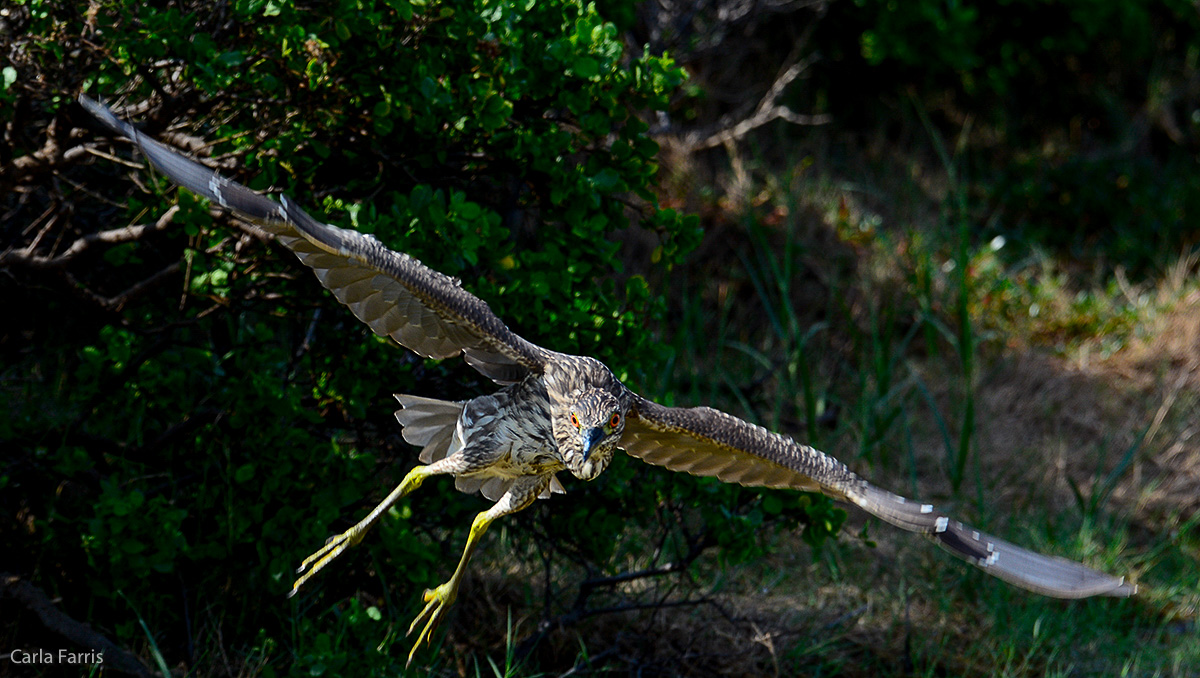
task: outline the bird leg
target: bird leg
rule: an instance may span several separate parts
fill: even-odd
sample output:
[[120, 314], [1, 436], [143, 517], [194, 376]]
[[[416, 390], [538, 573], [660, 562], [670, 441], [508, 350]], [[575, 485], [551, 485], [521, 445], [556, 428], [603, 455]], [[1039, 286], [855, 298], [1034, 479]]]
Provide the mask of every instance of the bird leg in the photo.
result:
[[517, 479], [506, 493], [487, 511], [479, 513], [473, 520], [463, 554], [451, 578], [440, 586], [425, 591], [423, 597], [426, 604], [422, 611], [413, 621], [406, 635], [410, 635], [424, 619], [425, 624], [413, 645], [406, 666], [410, 665], [417, 650], [423, 642], [429, 642], [431, 633], [444, 617], [447, 609], [456, 599], [460, 582], [470, 558], [480, 539], [492, 522], [503, 516], [520, 511], [531, 504], [549, 483], [549, 476], [536, 476]]
[[417, 489], [430, 476], [446, 472], [440, 461], [431, 465], [419, 466], [411, 470], [397, 487], [362, 520], [347, 531], [328, 540], [323, 547], [305, 559], [296, 572], [301, 573], [312, 566], [310, 570], [294, 582], [288, 597], [293, 597], [301, 586], [348, 548], [357, 545], [369, 530], [391, 506], [404, 496]]

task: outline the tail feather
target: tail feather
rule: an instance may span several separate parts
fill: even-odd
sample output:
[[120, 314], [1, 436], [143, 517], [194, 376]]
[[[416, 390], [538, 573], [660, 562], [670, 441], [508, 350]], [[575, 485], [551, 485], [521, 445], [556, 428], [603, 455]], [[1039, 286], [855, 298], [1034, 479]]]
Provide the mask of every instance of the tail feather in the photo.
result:
[[403, 438], [411, 444], [423, 446], [419, 459], [424, 463], [431, 463], [447, 456], [465, 402], [453, 402], [400, 394], [394, 394], [403, 408], [395, 412], [396, 419], [403, 426]]

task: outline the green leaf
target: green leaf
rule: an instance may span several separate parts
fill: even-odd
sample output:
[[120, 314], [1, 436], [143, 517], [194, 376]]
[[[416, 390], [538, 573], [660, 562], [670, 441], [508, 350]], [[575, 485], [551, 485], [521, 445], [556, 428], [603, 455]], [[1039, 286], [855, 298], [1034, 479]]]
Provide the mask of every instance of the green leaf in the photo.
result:
[[780, 513], [783, 507], [783, 501], [775, 494], [768, 494], [763, 497], [762, 504], [763, 511], [768, 514], [773, 515]]
[[412, 4], [404, 0], [390, 0], [389, 3], [397, 13], [397, 15], [402, 21], [407, 22], [412, 20], [413, 14], [413, 9]]
[[234, 479], [239, 484], [247, 482], [253, 478], [255, 473], [255, 465], [252, 463], [248, 463], [239, 467], [235, 473]]
[[245, 60], [244, 54], [240, 51], [229, 51], [220, 55], [217, 60], [225, 66], [231, 68], [235, 68], [243, 64]]
[[595, 59], [586, 56], [576, 58], [573, 65], [573, 69], [576, 75], [585, 78], [590, 79], [598, 75], [599, 71], [599, 62]]
[[473, 221], [479, 218], [482, 212], [482, 211], [478, 204], [467, 201], [458, 206], [457, 210], [459, 215], [464, 219], [468, 221]]
[[620, 174], [615, 170], [611, 168], [605, 168], [592, 177], [592, 184], [595, 189], [601, 192], [606, 193], [612, 192], [615, 189], [622, 183]]

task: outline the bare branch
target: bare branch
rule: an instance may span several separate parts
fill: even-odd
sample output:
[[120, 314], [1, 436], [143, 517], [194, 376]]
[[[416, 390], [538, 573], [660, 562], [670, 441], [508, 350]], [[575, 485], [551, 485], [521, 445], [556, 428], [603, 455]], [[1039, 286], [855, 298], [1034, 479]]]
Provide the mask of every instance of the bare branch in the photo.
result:
[[777, 102], [789, 85], [808, 69], [816, 59], [818, 55], [810, 55], [803, 59], [799, 59], [795, 51], [789, 63], [782, 71], [759, 102], [752, 114], [736, 122], [728, 115], [716, 124], [717, 130], [700, 130], [687, 133], [680, 141], [680, 145], [688, 151], [707, 149], [737, 141], [753, 130], [777, 119], [782, 119], [797, 125], [816, 125], [827, 124], [831, 117], [825, 114], [811, 115], [799, 114]]
[[29, 184], [40, 177], [76, 162], [96, 147], [92, 142], [63, 148], [59, 143], [57, 131], [58, 122], [56, 118], [50, 122], [46, 129], [46, 139], [41, 148], [31, 153], [12, 159], [7, 165], [0, 165], [0, 190]]
[[142, 678], [152, 678], [156, 675], [141, 664], [137, 657], [94, 630], [88, 624], [77, 621], [58, 609], [43, 591], [16, 575], [8, 573], [0, 573], [0, 598], [12, 599], [34, 614], [45, 628], [76, 646], [98, 653], [103, 659], [103, 666], [117, 672]]
[[[755, 106], [746, 101], [737, 110], [722, 117], [715, 125], [677, 135], [677, 143], [683, 152], [688, 152], [725, 145], [738, 141], [752, 131], [774, 120], [781, 119], [796, 125], [820, 125], [830, 122], [830, 116], [822, 114], [812, 115], [797, 113], [779, 102], [788, 87], [811, 67], [820, 55], [812, 54], [801, 58], [819, 22], [813, 19], [795, 42], [774, 80]], [[825, 12], [825, 3], [818, 0], [782, 0], [759, 3], [752, 0], [738, 0], [731, 2], [718, 2], [709, 10], [715, 10], [717, 24], [728, 28], [762, 12], [772, 13], [793, 12], [803, 8], [815, 8], [818, 20]], [[654, 134], [670, 133], [670, 121]], [[679, 10], [676, 6], [666, 13]]]
[[54, 256], [44, 256], [33, 253], [38, 241], [20, 250], [11, 250], [0, 253], [0, 266], [19, 266], [38, 269], [60, 269], [85, 252], [95, 243], [117, 244], [139, 240], [148, 234], [166, 229], [171, 224], [179, 209], [177, 205], [170, 208], [154, 224], [136, 225], [89, 234], [78, 239], [62, 253]]
[[686, 570], [693, 560], [686, 560], [681, 562], [670, 563], [662, 567], [626, 572], [611, 576], [587, 579], [580, 584], [580, 596], [586, 598], [588, 593], [597, 588], [610, 586], [646, 578], [660, 576]]
[[180, 265], [177, 260], [150, 277], [133, 285], [120, 294], [101, 300], [105, 308], [114, 311], [121, 311], [130, 300], [138, 296], [165, 278], [179, 271]]
[[700, 134], [693, 135], [689, 134], [684, 140], [683, 145], [689, 150], [699, 150], [711, 148], [739, 140], [751, 131], [776, 119], [782, 119], [797, 125], [816, 125], [827, 124], [831, 117], [825, 114], [811, 115], [796, 114], [785, 106], [772, 106], [764, 110], [757, 112], [752, 116], [706, 137], [699, 138]]

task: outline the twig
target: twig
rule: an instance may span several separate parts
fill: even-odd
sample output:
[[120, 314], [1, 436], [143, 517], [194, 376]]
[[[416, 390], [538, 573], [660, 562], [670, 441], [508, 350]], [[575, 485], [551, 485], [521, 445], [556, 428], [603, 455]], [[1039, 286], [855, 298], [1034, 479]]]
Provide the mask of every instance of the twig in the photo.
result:
[[659, 567], [642, 569], [604, 577], [591, 577], [580, 584], [578, 593], [569, 611], [554, 618], [544, 618], [538, 625], [536, 632], [521, 642], [515, 653], [516, 658], [525, 658], [552, 629], [572, 626], [582, 620], [593, 616], [644, 609], [658, 609], [705, 604], [721, 609], [714, 601], [708, 598], [690, 599], [678, 601], [667, 601], [670, 591], [663, 598], [651, 603], [631, 603], [598, 608], [588, 608], [588, 600], [597, 589], [616, 586], [623, 583], [686, 571], [695, 560], [709, 547], [715, 545], [715, 541], [705, 531], [693, 538], [687, 537], [688, 551], [681, 560]]
[[582, 618], [632, 611], [645, 610], [649, 609], [654, 610], [703, 605], [710, 605], [717, 606], [715, 601], [707, 597], [670, 601], [659, 601], [648, 603], [630, 603], [586, 610]]
[[173, 262], [148, 278], [133, 285], [119, 294], [109, 297], [104, 297], [90, 289], [68, 272], [63, 272], [63, 276], [73, 287], [76, 292], [86, 300], [106, 311], [115, 312], [120, 312], [130, 300], [149, 289], [163, 278], [178, 271], [179, 263]]
[[[786, 89], [810, 67], [820, 56], [814, 53], [801, 58], [819, 21], [813, 21], [805, 29], [789, 54], [774, 81], [752, 111], [745, 108], [721, 118], [714, 126], [684, 134], [676, 141], [685, 152], [711, 148], [723, 145], [729, 146], [755, 129], [777, 119], [781, 119], [796, 125], [817, 125], [829, 123], [831, 117], [824, 114], [811, 115], [797, 113], [779, 102]], [[724, 8], [723, 22], [734, 23], [748, 12], [746, 7], [742, 15], [736, 16], [738, 7]], [[818, 16], [824, 14], [824, 2], [803, 2], [796, 6], [814, 6], [819, 8]], [[657, 133], [669, 131], [669, 127]]]
[[38, 269], [61, 269], [89, 249], [96, 242], [114, 244], [139, 240], [147, 234], [166, 229], [172, 222], [179, 209], [177, 205], [172, 207], [153, 224], [135, 225], [89, 234], [75, 240], [67, 250], [55, 256], [43, 256], [35, 253], [34, 248], [37, 244], [37, 240], [29, 246], [20, 250], [12, 250], [0, 253], [0, 266], [9, 266], [16, 265]]
[[719, 128], [716, 132], [700, 131], [689, 133], [682, 139], [682, 146], [689, 150], [701, 150], [736, 142], [753, 130], [777, 119], [782, 119], [797, 125], [819, 125], [828, 123], [831, 118], [825, 114], [809, 115], [796, 113], [788, 107], [777, 102], [787, 87], [815, 61], [816, 54], [788, 65], [770, 87], [751, 115], [735, 123], [725, 119], [718, 123]]
[[611, 647], [596, 655], [588, 658], [584, 661], [573, 666], [571, 669], [560, 675], [560, 678], [565, 678], [576, 675], [581, 671], [588, 669], [606, 659], [610, 656], [617, 653], [617, 648]]

